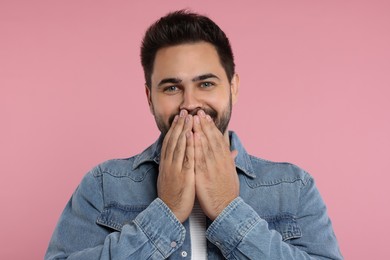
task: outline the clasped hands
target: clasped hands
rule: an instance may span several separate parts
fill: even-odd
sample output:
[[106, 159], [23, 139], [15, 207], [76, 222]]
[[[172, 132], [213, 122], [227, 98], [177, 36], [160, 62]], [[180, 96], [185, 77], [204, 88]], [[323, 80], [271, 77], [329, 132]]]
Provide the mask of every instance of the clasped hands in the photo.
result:
[[196, 196], [202, 209], [207, 217], [213, 220], [220, 214], [227, 205], [239, 195], [239, 182], [234, 161], [237, 151], [230, 151], [228, 138], [222, 134], [215, 124], [212, 118], [200, 109], [195, 116], [188, 114], [187, 110], [182, 110], [174, 119], [169, 130], [164, 139], [162, 145], [157, 186], [158, 196], [172, 211], [182, 224], [190, 216]]

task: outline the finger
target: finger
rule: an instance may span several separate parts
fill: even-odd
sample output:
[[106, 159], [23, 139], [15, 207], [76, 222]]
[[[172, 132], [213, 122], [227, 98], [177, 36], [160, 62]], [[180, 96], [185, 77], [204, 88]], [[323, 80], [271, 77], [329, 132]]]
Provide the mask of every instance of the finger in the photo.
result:
[[181, 133], [182, 132], [186, 116], [188, 112], [186, 110], [182, 110], [179, 115], [178, 119], [175, 126], [173, 127], [172, 132], [167, 142], [166, 147], [166, 151], [165, 158], [170, 161], [172, 161], [173, 157], [174, 150], [176, 149], [177, 142]]
[[206, 164], [203, 150], [201, 138], [202, 133], [198, 132], [194, 132], [194, 157], [195, 165], [194, 163], [195, 169], [195, 174], [200, 174], [206, 172]]
[[223, 139], [224, 139], [222, 134], [218, 128], [216, 126], [212, 118], [208, 115], [202, 110], [199, 110], [198, 113], [200, 120], [200, 125], [203, 133], [209, 144], [208, 144], [207, 148], [212, 151], [216, 153], [225, 153], [225, 156], [228, 149], [228, 145], [224, 145], [226, 144]]
[[183, 129], [178, 138], [176, 146], [172, 156], [173, 156], [172, 159], [173, 163], [181, 169], [183, 165], [183, 161], [185, 160], [186, 148], [187, 138], [186, 136], [187, 132], [191, 132], [192, 126], [192, 115], [188, 115], [185, 117]]
[[173, 120], [170, 128], [165, 136], [162, 144], [161, 153], [161, 158], [163, 159], [167, 158], [165, 157], [166, 153], [166, 149], [168, 141], [170, 138], [172, 131], [177, 123], [179, 117], [180, 116], [176, 115]]
[[215, 162], [215, 155], [211, 147], [211, 145], [208, 139], [205, 134], [202, 133], [201, 132], [199, 140], [200, 138], [201, 147], [203, 152], [204, 160], [206, 164], [206, 167], [210, 164], [214, 162]]
[[186, 147], [185, 158], [183, 162], [183, 169], [186, 170], [193, 171], [194, 167], [194, 154], [195, 150], [194, 145], [194, 139], [192, 131], [191, 130], [186, 132]]
[[203, 149], [201, 140], [203, 133], [203, 132], [200, 121], [200, 117], [199, 110], [198, 112], [194, 117], [193, 123], [194, 139], [194, 150], [195, 170], [195, 174], [205, 171], [206, 167], [205, 166], [206, 164], [203, 152]]
[[202, 132], [202, 129], [200, 123], [200, 116], [198, 115], [194, 115], [193, 120], [193, 129], [194, 133], [198, 133]]
[[208, 138], [212, 139], [214, 134], [219, 132], [218, 128], [216, 127], [214, 121], [213, 123], [213, 119], [202, 110], [200, 110], [196, 113], [199, 117], [200, 127], [206, 136]]

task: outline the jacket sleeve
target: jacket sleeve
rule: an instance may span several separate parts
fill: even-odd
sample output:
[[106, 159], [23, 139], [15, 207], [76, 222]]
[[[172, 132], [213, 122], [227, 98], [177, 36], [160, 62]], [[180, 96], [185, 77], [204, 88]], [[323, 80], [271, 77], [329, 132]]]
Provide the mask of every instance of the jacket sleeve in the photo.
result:
[[269, 229], [267, 222], [258, 215], [256, 211], [239, 197], [232, 201], [210, 226], [206, 233], [209, 240], [220, 249], [225, 258], [230, 259], [339, 259], [343, 259], [340, 252], [336, 238], [334, 234], [330, 220], [327, 215], [325, 205], [315, 185], [312, 178], [301, 188], [300, 202], [300, 206], [296, 220], [299, 227], [301, 228], [302, 236], [285, 241], [283, 241], [282, 235], [274, 230]]
[[160, 199], [156, 199], [143, 211], [133, 220], [123, 226], [120, 231], [114, 231], [96, 223], [97, 218], [99, 217], [104, 207], [102, 187], [101, 179], [98, 178], [97, 170], [95, 169], [86, 175], [66, 206], [58, 222], [46, 252], [45, 259], [153, 259], [163, 259], [167, 258], [182, 245], [185, 237], [185, 229], [165, 204]]

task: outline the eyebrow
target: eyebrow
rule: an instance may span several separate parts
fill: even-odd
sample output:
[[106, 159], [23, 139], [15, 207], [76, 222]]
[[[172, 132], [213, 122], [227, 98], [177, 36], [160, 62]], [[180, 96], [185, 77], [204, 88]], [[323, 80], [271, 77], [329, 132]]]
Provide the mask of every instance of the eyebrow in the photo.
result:
[[[219, 77], [211, 73], [207, 73], [209, 74], [205, 74], [197, 76], [192, 79], [193, 82], [205, 80], [206, 79], [215, 78], [219, 80]], [[160, 86], [167, 83], [178, 84], [182, 82], [183, 81], [179, 78], [164, 78], [166, 79], [162, 79], [159, 83], [158, 86]]]
[[209, 73], [207, 74], [201, 75], [196, 77], [191, 80], [194, 82], [199, 81], [211, 78], [215, 78], [219, 80], [219, 79], [220, 78], [215, 75], [211, 73]]
[[163, 79], [159, 82], [158, 86], [160, 86], [167, 83], [177, 84], [182, 82], [182, 80], [178, 78], [165, 78], [167, 79]]

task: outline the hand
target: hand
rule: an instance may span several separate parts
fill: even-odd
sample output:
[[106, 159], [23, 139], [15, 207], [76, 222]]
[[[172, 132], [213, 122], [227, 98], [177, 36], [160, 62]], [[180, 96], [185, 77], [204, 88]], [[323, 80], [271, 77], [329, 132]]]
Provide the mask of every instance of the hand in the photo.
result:
[[223, 135], [215, 125], [211, 117], [205, 114], [201, 109], [194, 117], [194, 124], [193, 128], [194, 132], [195, 158], [195, 183], [196, 195], [203, 211], [212, 221], [216, 218], [230, 202], [239, 196], [239, 182], [234, 161], [237, 151], [230, 152], [228, 137]]
[[158, 179], [157, 184], [158, 197], [168, 206], [179, 220], [182, 223], [188, 218], [193, 208], [195, 197], [194, 153], [194, 145], [192, 129], [193, 125], [193, 117], [188, 114], [186, 110], [181, 110], [180, 116], [176, 116], [170, 128], [165, 137], [162, 145]]

